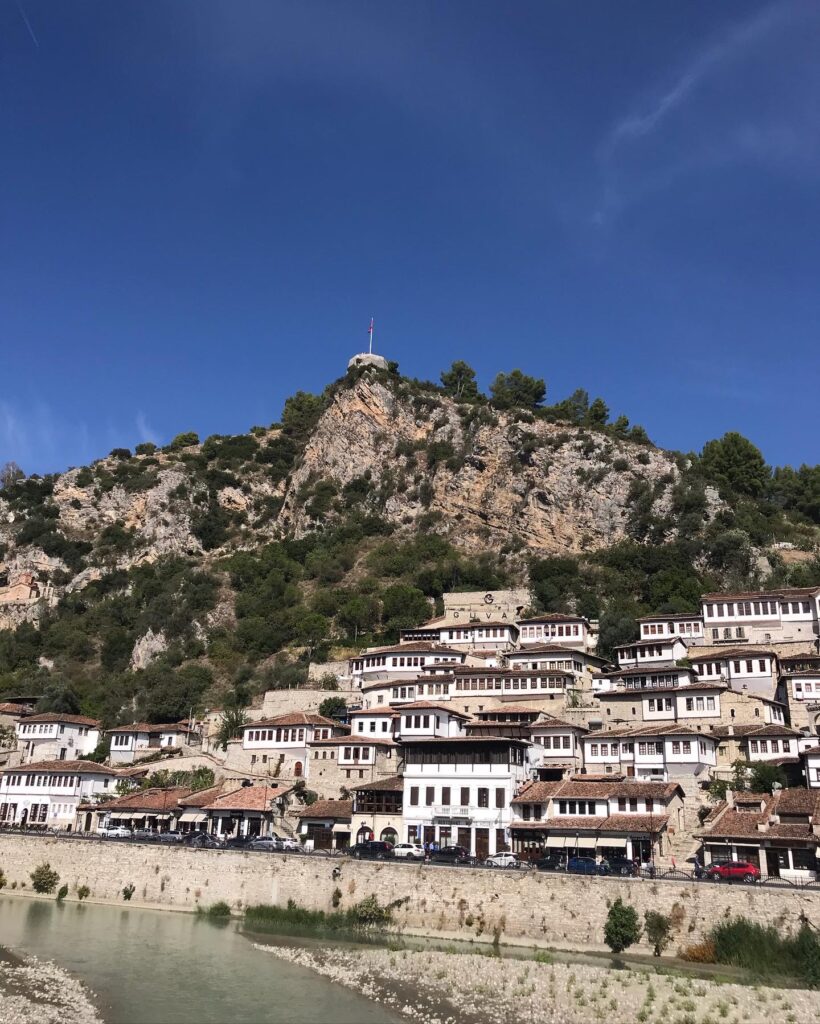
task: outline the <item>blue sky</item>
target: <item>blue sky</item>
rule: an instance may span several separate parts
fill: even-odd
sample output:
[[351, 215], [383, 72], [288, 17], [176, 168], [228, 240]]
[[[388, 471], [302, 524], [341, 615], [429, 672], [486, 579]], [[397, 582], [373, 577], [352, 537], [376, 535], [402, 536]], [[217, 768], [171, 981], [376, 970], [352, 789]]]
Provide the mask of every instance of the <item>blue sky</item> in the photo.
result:
[[517, 367], [546, 378], [550, 402], [581, 386], [645, 427], [658, 444], [689, 451], [733, 428], [752, 438], [772, 463], [818, 462], [820, 202], [820, 4], [800, 1], [704, 3], [440, 0], [425, 2], [138, 0], [0, 0], [0, 332], [4, 386], [0, 392], [0, 462], [14, 457], [29, 473], [59, 470], [145, 439], [164, 441], [182, 430], [227, 434], [277, 420], [284, 399], [298, 389], [321, 390], [364, 345], [370, 314], [376, 317], [377, 347], [411, 375], [432, 378], [457, 357], [474, 364], [485, 387], [497, 371]]

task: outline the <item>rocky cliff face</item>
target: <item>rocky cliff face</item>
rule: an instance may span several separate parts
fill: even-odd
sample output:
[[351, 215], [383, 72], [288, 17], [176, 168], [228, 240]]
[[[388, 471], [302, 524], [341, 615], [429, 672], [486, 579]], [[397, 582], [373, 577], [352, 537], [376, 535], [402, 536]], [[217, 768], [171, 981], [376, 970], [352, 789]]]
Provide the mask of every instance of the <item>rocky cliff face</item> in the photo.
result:
[[[119, 460], [111, 458], [59, 475], [32, 498], [0, 498], [0, 546], [6, 579], [0, 578], [0, 628], [37, 615], [44, 599], [53, 601], [110, 572], [169, 556], [203, 555], [207, 561], [239, 548], [252, 548], [280, 536], [300, 536], [344, 515], [345, 497], [353, 487], [363, 507], [409, 532], [419, 525], [443, 533], [461, 549], [529, 550], [546, 554], [579, 553], [612, 544], [625, 537], [638, 483], [649, 489], [653, 513], [666, 514], [679, 473], [674, 457], [662, 450], [617, 440], [604, 434], [457, 403], [370, 371], [354, 382], [336, 389], [288, 474], [273, 473], [266, 462], [252, 455], [228, 464], [210, 459], [200, 446]], [[256, 452], [282, 438], [278, 428], [244, 439]], [[39, 582], [39, 590], [23, 600], [12, 584], [27, 572]], [[202, 525], [208, 515], [222, 524], [214, 542]], [[42, 537], [31, 525], [43, 519]]]

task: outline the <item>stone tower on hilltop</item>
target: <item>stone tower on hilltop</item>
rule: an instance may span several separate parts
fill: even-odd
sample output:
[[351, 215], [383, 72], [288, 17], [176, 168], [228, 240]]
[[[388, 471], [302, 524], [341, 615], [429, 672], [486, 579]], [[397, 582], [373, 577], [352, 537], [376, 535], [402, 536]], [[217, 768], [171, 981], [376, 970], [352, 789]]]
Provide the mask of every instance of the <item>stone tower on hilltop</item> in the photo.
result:
[[375, 366], [382, 369], [388, 369], [388, 362], [386, 358], [373, 353], [373, 344], [374, 322], [372, 316], [368, 331], [369, 344], [367, 353], [360, 353], [353, 356], [348, 363], [348, 369], [364, 366]]

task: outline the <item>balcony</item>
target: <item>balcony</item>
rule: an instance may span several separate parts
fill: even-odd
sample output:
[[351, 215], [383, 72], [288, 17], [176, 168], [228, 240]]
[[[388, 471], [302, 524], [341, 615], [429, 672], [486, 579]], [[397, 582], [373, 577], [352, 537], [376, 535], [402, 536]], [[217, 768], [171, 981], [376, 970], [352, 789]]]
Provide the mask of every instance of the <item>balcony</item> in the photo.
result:
[[472, 821], [474, 809], [471, 805], [434, 805], [432, 808], [434, 819], [440, 819], [450, 821]]

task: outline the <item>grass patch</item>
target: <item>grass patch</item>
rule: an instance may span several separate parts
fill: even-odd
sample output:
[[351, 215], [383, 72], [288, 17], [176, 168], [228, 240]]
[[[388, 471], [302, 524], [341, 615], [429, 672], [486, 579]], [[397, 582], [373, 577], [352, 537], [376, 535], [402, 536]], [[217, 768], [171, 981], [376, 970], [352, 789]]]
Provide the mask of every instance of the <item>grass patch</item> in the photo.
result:
[[401, 901], [383, 907], [375, 896], [369, 896], [343, 911], [336, 910], [329, 912], [308, 909], [299, 906], [291, 899], [285, 907], [262, 904], [247, 907], [245, 914], [245, 925], [258, 930], [275, 930], [293, 928], [314, 930], [343, 931], [386, 928], [392, 922], [392, 911]]

